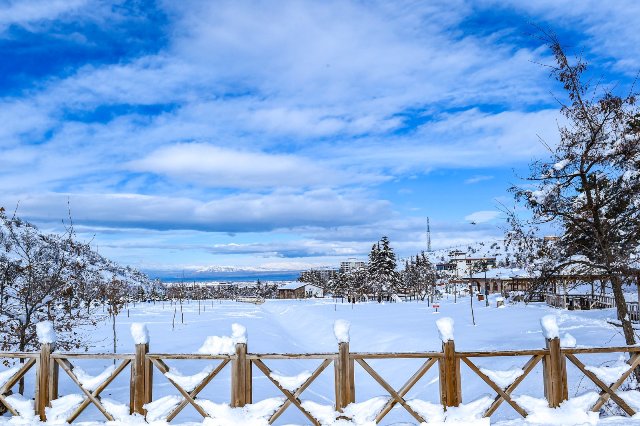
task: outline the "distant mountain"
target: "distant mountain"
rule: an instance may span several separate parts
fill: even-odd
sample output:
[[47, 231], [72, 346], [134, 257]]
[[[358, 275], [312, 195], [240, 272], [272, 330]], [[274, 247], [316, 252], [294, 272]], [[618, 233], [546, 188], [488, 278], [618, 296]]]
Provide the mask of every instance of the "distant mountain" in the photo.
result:
[[245, 267], [230, 266], [218, 265], [211, 265], [213, 266], [200, 267], [189, 272], [195, 274], [206, 274], [210, 273], [231, 272], [255, 272], [274, 271], [274, 268], [257, 267], [253, 267], [249, 266]]
[[189, 268], [178, 270], [147, 270], [145, 271], [149, 276], [170, 282], [183, 280], [190, 281], [196, 280], [201, 281], [254, 281], [259, 279], [265, 281], [288, 281], [297, 279], [302, 270], [285, 270], [276, 268], [264, 267], [241, 267], [214, 265], [205, 267]]

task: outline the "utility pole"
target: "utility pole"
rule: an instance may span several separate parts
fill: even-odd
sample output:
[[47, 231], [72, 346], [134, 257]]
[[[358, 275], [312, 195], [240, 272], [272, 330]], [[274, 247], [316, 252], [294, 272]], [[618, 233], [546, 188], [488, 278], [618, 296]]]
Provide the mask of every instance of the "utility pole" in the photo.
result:
[[427, 218], [427, 252], [432, 252], [431, 241], [430, 221], [429, 217], [427, 217]]

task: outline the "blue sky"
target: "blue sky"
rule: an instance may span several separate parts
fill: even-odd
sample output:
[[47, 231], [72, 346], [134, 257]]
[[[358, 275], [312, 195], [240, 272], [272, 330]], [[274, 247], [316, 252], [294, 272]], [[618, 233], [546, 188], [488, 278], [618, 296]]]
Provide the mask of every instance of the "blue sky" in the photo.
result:
[[426, 217], [431, 217], [433, 246], [439, 248], [502, 237], [499, 204], [514, 204], [506, 189], [526, 172], [529, 161], [547, 155], [539, 136], [552, 146], [557, 139], [558, 105], [553, 97], [562, 93], [548, 75], [549, 53], [536, 38], [534, 24], [556, 31], [571, 51], [585, 55], [603, 83], [627, 87], [640, 69], [640, 4], [634, 1], [386, 1], [178, 1], [0, 0], [0, 204], [31, 220], [48, 230], [57, 230], [69, 207], [78, 233], [112, 258], [145, 269], [177, 269], [214, 265], [261, 266], [284, 269], [336, 264], [345, 257], [365, 257], [373, 241], [386, 234], [402, 257], [426, 248]]

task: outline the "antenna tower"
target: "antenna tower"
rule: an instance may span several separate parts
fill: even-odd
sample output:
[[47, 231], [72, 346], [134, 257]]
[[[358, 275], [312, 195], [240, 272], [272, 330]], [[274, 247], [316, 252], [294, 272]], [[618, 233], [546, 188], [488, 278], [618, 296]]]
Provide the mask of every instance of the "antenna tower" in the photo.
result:
[[430, 221], [428, 216], [427, 218], [427, 252], [431, 252], [432, 251], [431, 244], [431, 240]]

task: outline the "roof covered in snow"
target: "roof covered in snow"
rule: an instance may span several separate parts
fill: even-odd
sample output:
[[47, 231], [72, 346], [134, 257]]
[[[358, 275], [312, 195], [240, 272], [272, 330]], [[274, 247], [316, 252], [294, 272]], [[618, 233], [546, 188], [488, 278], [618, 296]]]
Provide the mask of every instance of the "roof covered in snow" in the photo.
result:
[[281, 286], [277, 289], [282, 290], [295, 290], [306, 286], [315, 288], [320, 289], [318, 286], [311, 284], [298, 281], [294, 281]]
[[531, 274], [524, 269], [516, 268], [494, 268], [486, 271], [486, 276], [484, 272], [477, 272], [472, 275], [472, 279], [485, 279], [483, 278], [491, 279], [508, 280], [520, 278], [531, 278]]

